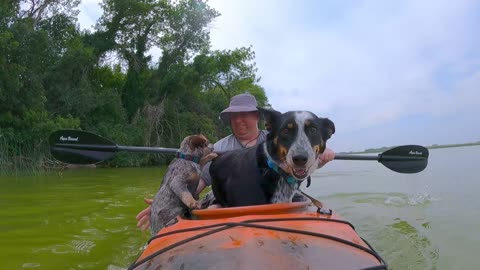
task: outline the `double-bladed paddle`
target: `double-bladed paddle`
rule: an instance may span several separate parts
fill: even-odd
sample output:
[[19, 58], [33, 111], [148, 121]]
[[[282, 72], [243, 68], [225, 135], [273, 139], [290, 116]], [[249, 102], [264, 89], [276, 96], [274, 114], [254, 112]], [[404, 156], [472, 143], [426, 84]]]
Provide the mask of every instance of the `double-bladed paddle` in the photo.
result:
[[388, 168], [396, 172], [403, 173], [417, 173], [423, 171], [427, 167], [429, 152], [427, 148], [417, 145], [405, 145], [401, 146], [395, 147], [376, 155], [343, 154], [335, 154], [335, 160], [376, 160]]
[[[52, 155], [58, 160], [70, 164], [93, 164], [101, 162], [114, 156], [116, 152], [123, 151], [130, 152], [153, 153], [175, 153], [179, 150], [172, 148], [150, 147], [143, 147], [121, 146], [105, 138], [88, 132], [77, 130], [58, 130], [50, 135], [49, 142]], [[428, 163], [428, 159], [429, 153], [427, 148], [416, 145], [404, 145], [395, 147], [377, 155], [338, 154], [335, 154], [335, 159], [340, 160], [376, 160], [388, 168], [396, 172], [403, 173], [415, 173], [420, 172], [425, 169]]]
[[143, 147], [121, 146], [103, 137], [85, 131], [75, 130], [59, 130], [52, 133], [49, 138], [50, 149], [53, 156], [60, 161], [71, 164], [95, 164], [107, 160], [114, 156], [116, 152], [122, 151], [129, 152], [152, 153], [176, 153], [179, 149], [154, 147]]

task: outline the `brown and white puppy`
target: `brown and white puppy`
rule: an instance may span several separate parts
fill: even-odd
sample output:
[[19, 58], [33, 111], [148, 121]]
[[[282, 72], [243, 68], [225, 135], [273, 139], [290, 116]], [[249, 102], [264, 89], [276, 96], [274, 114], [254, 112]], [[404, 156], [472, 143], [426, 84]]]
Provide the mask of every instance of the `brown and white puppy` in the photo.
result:
[[216, 199], [222, 206], [229, 207], [255, 205], [273, 203], [291, 202], [301, 183], [308, 178], [318, 167], [320, 154], [324, 152], [327, 140], [335, 133], [334, 123], [327, 118], [321, 118], [308, 111], [292, 111], [283, 114], [274, 110], [259, 108], [265, 119], [265, 125], [269, 133], [265, 142], [255, 147], [232, 151], [221, 154], [213, 161], [210, 167], [210, 173], [212, 177], [212, 189]]
[[151, 223], [151, 231], [152, 235], [156, 235], [160, 229], [164, 227], [168, 222], [172, 221], [175, 217], [184, 213], [189, 209], [193, 209], [200, 208], [200, 204], [197, 200], [199, 195], [195, 194], [199, 182], [201, 166], [216, 156], [215, 154], [208, 155], [212, 152], [212, 146], [204, 135], [192, 135], [185, 138], [182, 142], [174, 160], [169, 165], [159, 190], [154, 198], [151, 208], [151, 213], [150, 217]]

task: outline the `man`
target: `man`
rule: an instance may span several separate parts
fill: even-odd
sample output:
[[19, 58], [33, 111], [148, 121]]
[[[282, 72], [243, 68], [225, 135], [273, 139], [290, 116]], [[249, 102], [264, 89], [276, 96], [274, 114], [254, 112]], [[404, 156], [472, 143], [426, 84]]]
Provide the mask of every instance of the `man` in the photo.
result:
[[[215, 143], [213, 152], [223, 152], [255, 146], [265, 141], [267, 136], [267, 131], [258, 129], [258, 124], [260, 120], [260, 114], [257, 108], [257, 101], [253, 95], [247, 93], [237, 95], [231, 98], [229, 107], [224, 110], [220, 113], [220, 118], [225, 125], [230, 125], [233, 133], [221, 139]], [[201, 180], [199, 183], [197, 190], [198, 195], [207, 186], [211, 186], [211, 178], [209, 172], [210, 163], [207, 163], [202, 170]]]
[[[258, 124], [261, 118], [260, 114], [257, 108], [257, 102], [254, 96], [248, 93], [233, 96], [230, 101], [229, 107], [224, 110], [220, 113], [220, 118], [225, 125], [230, 125], [233, 133], [221, 139], [214, 144], [214, 152], [223, 152], [252, 147], [262, 143], [266, 140], [267, 135], [267, 131], [258, 129]], [[207, 163], [202, 170], [201, 177], [197, 188], [196, 193], [200, 194], [206, 186], [210, 186], [212, 181], [209, 172], [210, 163]], [[140, 212], [136, 217], [138, 222], [136, 226], [145, 231], [150, 225], [150, 206]], [[331, 149], [326, 148], [324, 152], [320, 157], [319, 168], [328, 162], [334, 159], [335, 155]], [[209, 192], [203, 200], [205, 207], [212, 205], [214, 200], [213, 193]], [[151, 200], [145, 199], [146, 204], [151, 204]]]

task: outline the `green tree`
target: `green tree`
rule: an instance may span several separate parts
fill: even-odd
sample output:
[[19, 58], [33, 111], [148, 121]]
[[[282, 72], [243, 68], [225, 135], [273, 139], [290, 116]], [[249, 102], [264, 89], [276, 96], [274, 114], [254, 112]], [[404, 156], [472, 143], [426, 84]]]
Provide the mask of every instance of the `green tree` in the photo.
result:
[[51, 46], [56, 42], [57, 37], [49, 27], [49, 23], [59, 18], [67, 18], [59, 10], [62, 3], [57, 1], [31, 1], [23, 3], [23, 10], [18, 2], [9, 1], [1, 3], [0, 38], [0, 135], [3, 141], [3, 151], [10, 155], [23, 155], [22, 153], [34, 152], [36, 148], [45, 149], [45, 141], [51, 131], [60, 127], [78, 127], [78, 121], [72, 117], [54, 116], [46, 110], [47, 97], [44, 82], [48, 72], [48, 68], [58, 57], [59, 52], [54, 52], [60, 46]]
[[150, 0], [146, 1], [126, 0], [105, 0], [102, 6], [105, 11], [96, 28], [102, 38], [112, 40], [99, 52], [105, 52], [113, 49], [125, 63], [127, 75], [122, 94], [122, 100], [130, 119], [145, 103], [149, 90], [146, 83], [151, 75], [149, 71], [149, 64], [151, 57], [148, 53], [153, 46], [160, 48], [163, 54], [159, 69], [160, 75], [166, 74], [166, 69], [172, 64], [186, 62], [190, 54], [196, 53], [199, 49], [208, 47], [208, 33], [205, 29], [211, 20], [218, 15], [214, 10], [210, 8], [202, 1], [191, 0], [177, 1], [160, 1]]
[[[247, 91], [255, 95], [261, 106], [268, 103], [264, 89], [260, 86], [254, 61], [255, 55], [251, 47], [217, 51], [210, 51], [209, 23], [219, 14], [202, 0], [143, 0], [104, 0], [102, 4], [103, 14], [92, 31], [80, 31], [77, 22], [79, 0], [22, 0], [0, 2], [0, 153], [0, 165], [13, 157], [21, 157], [35, 152], [41, 162], [28, 162], [24, 164], [42, 164], [48, 154], [46, 140], [52, 131], [62, 128], [78, 128], [94, 132], [126, 145], [138, 145], [176, 147], [185, 136], [201, 132], [214, 141], [228, 133], [228, 127], [223, 126], [218, 119], [218, 114], [228, 103], [231, 96]], [[115, 166], [134, 166], [155, 164], [168, 161], [168, 157], [133, 155], [121, 155], [108, 164]], [[159, 59], [151, 59], [152, 48], [161, 53]], [[23, 145], [29, 145], [29, 149], [23, 149]]]

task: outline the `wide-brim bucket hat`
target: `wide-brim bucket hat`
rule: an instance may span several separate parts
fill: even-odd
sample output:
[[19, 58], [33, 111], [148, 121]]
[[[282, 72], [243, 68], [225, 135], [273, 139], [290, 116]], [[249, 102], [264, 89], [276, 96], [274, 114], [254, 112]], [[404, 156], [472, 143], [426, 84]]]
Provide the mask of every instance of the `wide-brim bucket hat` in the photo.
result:
[[220, 118], [225, 125], [229, 125], [230, 123], [230, 113], [239, 112], [251, 112], [258, 111], [256, 98], [252, 95], [247, 93], [243, 94], [241, 94], [234, 96], [231, 98], [229, 106], [220, 113]]

